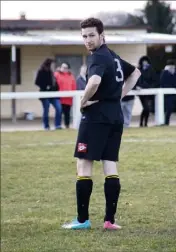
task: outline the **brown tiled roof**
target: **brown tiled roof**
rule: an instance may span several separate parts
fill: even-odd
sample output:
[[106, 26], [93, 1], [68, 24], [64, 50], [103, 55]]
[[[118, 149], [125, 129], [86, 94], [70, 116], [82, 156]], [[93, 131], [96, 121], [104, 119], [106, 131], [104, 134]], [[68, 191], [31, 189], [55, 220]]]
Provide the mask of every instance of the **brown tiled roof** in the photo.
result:
[[[60, 20], [34, 20], [21, 19], [17, 20], [1, 20], [1, 30], [47, 30], [78, 30], [80, 27], [80, 21], [82, 20], [66, 20], [68, 19]], [[124, 26], [113, 25], [109, 26], [105, 26], [106, 29], [146, 29], [146, 27], [145, 25], [141, 25], [137, 26], [132, 25]]]

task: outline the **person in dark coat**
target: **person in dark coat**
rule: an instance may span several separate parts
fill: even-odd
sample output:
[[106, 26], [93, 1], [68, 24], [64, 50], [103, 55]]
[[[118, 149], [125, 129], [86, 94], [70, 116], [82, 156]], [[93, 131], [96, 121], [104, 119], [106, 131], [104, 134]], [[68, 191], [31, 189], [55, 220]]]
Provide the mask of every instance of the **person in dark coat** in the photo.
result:
[[[45, 92], [54, 91], [58, 91], [58, 86], [55, 79], [52, 69], [52, 63], [55, 62], [51, 59], [47, 58], [43, 63], [37, 73], [35, 81], [35, 85], [37, 85], [38, 86], [40, 91]], [[50, 129], [49, 120], [49, 108], [51, 104], [54, 107], [55, 111], [55, 129], [61, 129], [61, 106], [59, 98], [40, 98], [41, 104], [42, 102], [43, 112], [43, 125], [45, 130], [49, 130]]]
[[[164, 70], [161, 72], [160, 79], [160, 87], [163, 88], [176, 88], [176, 66], [174, 61], [172, 60], [168, 60]], [[164, 103], [165, 109], [165, 120], [164, 124], [169, 126], [171, 114], [174, 112], [174, 107], [176, 103], [176, 95], [174, 94], [172, 95], [168, 94], [170, 95], [165, 95]]]
[[[151, 62], [148, 56], [144, 56], [140, 58], [138, 67], [141, 72], [141, 76], [138, 81], [136, 85], [136, 89], [143, 89], [154, 88], [156, 84], [156, 74], [153, 69], [151, 65]], [[140, 127], [146, 127], [148, 126], [148, 122], [150, 111], [150, 106], [152, 98], [151, 96], [147, 95], [139, 95], [140, 100], [143, 108], [140, 117]]]

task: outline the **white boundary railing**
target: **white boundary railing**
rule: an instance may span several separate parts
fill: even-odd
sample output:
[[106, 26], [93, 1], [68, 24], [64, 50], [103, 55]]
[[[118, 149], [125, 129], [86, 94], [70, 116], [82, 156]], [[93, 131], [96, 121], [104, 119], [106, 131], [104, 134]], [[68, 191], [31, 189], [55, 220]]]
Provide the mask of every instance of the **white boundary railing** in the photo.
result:
[[[58, 97], [73, 97], [73, 126], [74, 128], [78, 128], [79, 123], [80, 119], [80, 104], [81, 96], [83, 95], [84, 91], [60, 91], [58, 92], [2, 92], [1, 95], [1, 100], [22, 99], [30, 99]], [[148, 89], [134, 90], [129, 92], [128, 95], [155, 95], [155, 125], [160, 125], [164, 123], [164, 95], [167, 94], [175, 94], [176, 96], [176, 89], [172, 88], [167, 89], [165, 88], [158, 88], [156, 89]]]

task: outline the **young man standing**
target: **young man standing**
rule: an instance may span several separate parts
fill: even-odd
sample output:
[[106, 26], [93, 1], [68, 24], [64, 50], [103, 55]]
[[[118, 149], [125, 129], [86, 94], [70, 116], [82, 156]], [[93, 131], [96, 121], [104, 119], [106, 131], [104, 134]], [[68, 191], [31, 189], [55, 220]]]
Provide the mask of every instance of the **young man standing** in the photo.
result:
[[135, 85], [140, 75], [140, 71], [136, 68], [122, 59], [107, 47], [105, 43], [103, 23], [98, 19], [90, 18], [81, 22], [81, 26], [82, 36], [86, 47], [90, 53], [88, 61], [87, 78], [87, 83], [83, 97], [81, 101], [81, 106], [82, 116], [74, 155], [77, 159], [77, 180], [76, 185], [77, 207], [77, 218], [69, 224], [64, 224], [62, 228], [71, 229], [86, 229], [91, 227], [89, 216], [89, 202], [93, 186], [93, 182], [91, 178], [92, 174], [93, 160], [102, 161], [105, 178], [104, 191], [106, 202], [104, 222], [104, 229], [115, 230], [122, 228], [115, 223], [115, 215], [121, 187], [117, 169], [117, 164], [119, 151], [123, 129], [123, 115], [121, 109], [121, 100]]

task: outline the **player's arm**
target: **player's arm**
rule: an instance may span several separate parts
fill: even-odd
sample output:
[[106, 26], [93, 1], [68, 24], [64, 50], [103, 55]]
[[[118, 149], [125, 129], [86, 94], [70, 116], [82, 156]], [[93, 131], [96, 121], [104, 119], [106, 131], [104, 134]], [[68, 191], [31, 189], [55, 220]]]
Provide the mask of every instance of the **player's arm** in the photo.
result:
[[141, 75], [141, 72], [136, 68], [127, 62], [123, 60], [122, 61], [123, 68], [124, 74], [124, 76], [125, 82], [123, 86], [122, 94], [121, 98], [122, 98], [128, 94], [128, 92], [132, 90], [136, 84], [138, 80]]
[[101, 82], [101, 80], [105, 70], [105, 64], [102, 62], [104, 62], [101, 57], [102, 56], [96, 55], [92, 57], [92, 62], [89, 68], [89, 77], [88, 82], [85, 89], [84, 94], [81, 101], [81, 107], [83, 107], [91, 104], [96, 102], [98, 101], [89, 101], [96, 92], [97, 91], [99, 86]]
[[138, 80], [141, 75], [141, 71], [140, 73], [139, 69], [135, 68], [135, 69], [131, 75], [127, 78], [123, 86], [122, 95], [122, 97], [120, 98], [122, 98], [127, 95], [129, 91], [131, 91], [136, 84]]
[[[96, 92], [97, 91], [99, 86], [101, 82], [101, 77], [98, 75], [94, 75], [90, 77], [87, 84], [84, 92], [84, 96], [82, 98], [82, 102], [81, 100], [82, 106], [86, 105], [86, 104], [90, 99]], [[96, 101], [91, 101], [91, 103], [93, 103]]]

